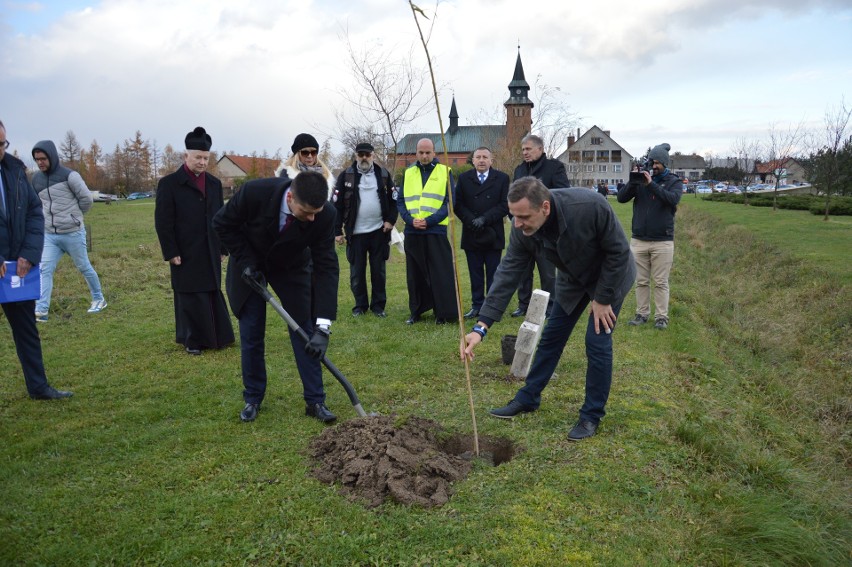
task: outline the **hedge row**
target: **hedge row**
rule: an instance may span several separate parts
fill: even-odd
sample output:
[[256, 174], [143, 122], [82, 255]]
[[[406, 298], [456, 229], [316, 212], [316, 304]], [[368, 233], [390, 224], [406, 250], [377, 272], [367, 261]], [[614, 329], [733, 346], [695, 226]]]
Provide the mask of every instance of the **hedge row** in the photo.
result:
[[[810, 195], [778, 195], [778, 209], [807, 210], [816, 215], [822, 215], [825, 211], [825, 197]], [[837, 216], [844, 215], [852, 215], [852, 197], [845, 197], [835, 196], [830, 199], [829, 214]], [[716, 193], [701, 197], [706, 200], [744, 204], [746, 195], [742, 194]], [[765, 194], [758, 195], [748, 195], [748, 201], [749, 205], [760, 207], [773, 207], [773, 196]]]

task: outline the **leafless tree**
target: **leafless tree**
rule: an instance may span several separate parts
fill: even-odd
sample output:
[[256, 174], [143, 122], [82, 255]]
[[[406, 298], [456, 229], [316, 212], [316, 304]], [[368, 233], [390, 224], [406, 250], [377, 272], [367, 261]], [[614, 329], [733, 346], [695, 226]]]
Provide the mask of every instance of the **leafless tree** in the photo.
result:
[[80, 162], [82, 147], [78, 141], [75, 134], [72, 130], [68, 130], [59, 148], [60, 152], [61, 161], [70, 167], [76, 169], [76, 165]]
[[349, 103], [350, 109], [335, 111], [339, 133], [337, 137], [343, 144], [351, 144], [353, 135], [360, 132], [374, 141], [378, 158], [387, 163], [393, 175], [396, 168], [395, 161], [389, 164], [388, 155], [398, 144], [406, 127], [429, 109], [430, 98], [423, 93], [427, 75], [421, 67], [415, 64], [413, 45], [406, 52], [395, 48], [383, 48], [378, 43], [371, 46], [357, 46], [352, 43], [348, 30], [343, 31], [341, 38], [346, 48], [349, 67], [356, 85], [347, 85], [339, 90], [344, 100]]
[[796, 126], [790, 125], [783, 130], [775, 123], [771, 123], [765, 148], [767, 161], [772, 167], [775, 180], [773, 195], [773, 211], [777, 210], [778, 189], [781, 177], [781, 171], [785, 162], [792, 156], [803, 136], [803, 129], [801, 121]]
[[549, 157], [554, 158], [556, 153], [567, 141], [567, 137], [577, 126], [579, 121], [577, 115], [571, 112], [567, 100], [567, 94], [558, 86], [553, 86], [545, 83], [543, 77], [540, 73], [536, 78], [532, 93], [532, 98], [534, 103], [532, 131], [544, 140], [544, 150]]
[[754, 182], [756, 175], [756, 163], [760, 158], [762, 150], [762, 145], [759, 140], [750, 139], [742, 137], [736, 139], [731, 149], [732, 154], [735, 158], [736, 162], [736, 170], [741, 171], [743, 176], [738, 180], [743, 189], [744, 205], [748, 206], [748, 187]]
[[825, 205], [824, 220], [829, 220], [830, 201], [831, 197], [837, 190], [843, 177], [841, 173], [842, 152], [844, 144], [848, 142], [850, 117], [852, 119], [852, 107], [846, 105], [845, 100], [841, 100], [840, 105], [826, 110], [823, 125], [823, 138], [818, 148], [811, 156], [809, 160], [811, 172], [811, 177], [825, 195]]

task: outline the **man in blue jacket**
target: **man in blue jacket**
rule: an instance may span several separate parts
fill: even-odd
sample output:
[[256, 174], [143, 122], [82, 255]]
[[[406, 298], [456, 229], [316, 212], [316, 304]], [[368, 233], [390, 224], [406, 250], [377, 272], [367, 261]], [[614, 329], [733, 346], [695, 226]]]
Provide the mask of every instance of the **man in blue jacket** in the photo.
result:
[[[7, 269], [15, 270], [15, 276], [25, 277], [41, 260], [44, 237], [44, 220], [41, 201], [28, 181], [24, 164], [17, 158], [5, 152], [9, 145], [5, 127], [0, 120], [0, 278], [6, 277]], [[72, 393], [55, 389], [49, 385], [45, 373], [40, 340], [34, 316], [35, 300], [26, 300], [15, 302], [3, 303], [2, 308], [11, 327], [17, 354], [21, 364], [28, 393], [32, 399], [54, 399], [71, 397]], [[7, 268], [6, 260], [15, 264]]]
[[[625, 203], [633, 199], [633, 211], [631, 249], [635, 258], [637, 271], [636, 286], [636, 296], [637, 308], [635, 318], [627, 323], [634, 326], [647, 323], [650, 315], [650, 282], [654, 281], [655, 329], [665, 330], [669, 322], [669, 276], [673, 262], [674, 248], [674, 217], [683, 192], [682, 180], [669, 171], [670, 158], [669, 153], [670, 145], [666, 143], [654, 147], [647, 156], [652, 165], [652, 172], [638, 170], [631, 175], [631, 181], [618, 192], [617, 201]], [[632, 179], [641, 176], [641, 181]]]

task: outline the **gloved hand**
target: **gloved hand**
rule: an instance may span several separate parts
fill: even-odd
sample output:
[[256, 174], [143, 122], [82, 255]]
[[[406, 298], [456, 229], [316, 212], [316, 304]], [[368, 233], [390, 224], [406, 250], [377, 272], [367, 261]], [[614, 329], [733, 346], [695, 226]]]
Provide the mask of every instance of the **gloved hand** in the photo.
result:
[[255, 268], [250, 265], [243, 270], [242, 275], [243, 279], [253, 281], [257, 283], [261, 288], [266, 288], [267, 284], [263, 273], [259, 271]]
[[475, 230], [480, 230], [486, 225], [484, 217], [475, 217], [471, 222], [471, 227]]
[[327, 350], [330, 336], [330, 332], [317, 326], [314, 331], [314, 333], [305, 347], [305, 352], [314, 359], [321, 359], [324, 357]]

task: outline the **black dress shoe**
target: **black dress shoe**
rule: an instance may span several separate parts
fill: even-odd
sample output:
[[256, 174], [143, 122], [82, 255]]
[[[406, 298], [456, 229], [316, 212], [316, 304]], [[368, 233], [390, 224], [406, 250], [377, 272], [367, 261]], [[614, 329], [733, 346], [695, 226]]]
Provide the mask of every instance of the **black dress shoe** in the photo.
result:
[[240, 419], [244, 422], [250, 422], [255, 420], [257, 416], [260, 407], [260, 403], [246, 403], [244, 408], [240, 414]]
[[474, 308], [473, 308], [464, 314], [464, 318], [467, 319], [472, 319], [478, 316], [479, 314], [479, 310]]
[[361, 316], [365, 314], [365, 310], [360, 308], [354, 308], [352, 312], [353, 316], [357, 317]]
[[305, 412], [306, 416], [313, 417], [324, 423], [333, 423], [338, 418], [322, 403], [316, 403], [318, 404], [306, 405]]
[[512, 419], [516, 416], [522, 413], [528, 413], [536, 410], [536, 408], [527, 407], [513, 399], [506, 406], [489, 410], [491, 416], [503, 419]]
[[412, 315], [404, 322], [408, 325], [412, 325], [420, 320], [420, 316]]
[[571, 430], [568, 435], [568, 441], [578, 441], [595, 435], [598, 426], [599, 425], [588, 420], [580, 420]]
[[49, 385], [48, 387], [39, 393], [30, 395], [31, 398], [37, 400], [47, 400], [68, 398], [72, 396], [74, 392], [57, 390]]
[[435, 323], [437, 325], [444, 325], [448, 323], [448, 320], [445, 318], [436, 318]]
[[377, 317], [381, 318], [385, 318], [386, 316], [386, 314], [384, 310], [373, 310], [374, 315]]
[[517, 317], [524, 316], [527, 312], [526, 308], [518, 307], [516, 310], [511, 313], [512, 318], [513, 317]]
[[187, 354], [196, 356], [202, 354], [201, 350], [197, 348], [187, 347], [186, 346], [185, 350]]

